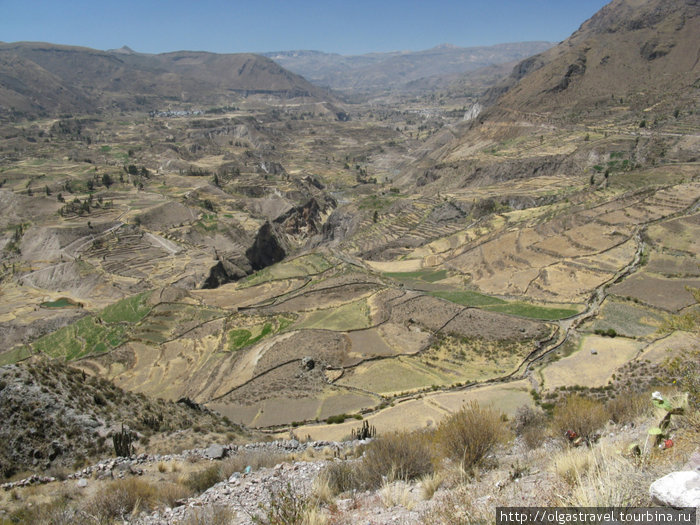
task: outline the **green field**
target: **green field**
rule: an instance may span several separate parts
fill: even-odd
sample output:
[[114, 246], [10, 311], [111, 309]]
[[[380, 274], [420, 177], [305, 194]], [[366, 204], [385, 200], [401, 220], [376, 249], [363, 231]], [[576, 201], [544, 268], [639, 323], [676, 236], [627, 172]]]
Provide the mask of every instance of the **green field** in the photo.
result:
[[501, 299], [476, 292], [467, 290], [462, 290], [460, 291], [433, 291], [428, 293], [434, 296], [460, 305], [474, 307], [480, 307], [496, 305], [504, 305], [508, 303]]
[[151, 307], [146, 304], [151, 292], [144, 292], [119, 301], [103, 309], [100, 315], [101, 319], [105, 322], [110, 323], [124, 322], [135, 323], [143, 319], [151, 311]]
[[555, 320], [567, 318], [577, 314], [579, 310], [575, 308], [555, 307], [547, 307], [521, 302], [511, 302], [513, 303], [498, 304], [485, 307], [484, 309], [491, 311], [535, 319], [544, 320]]
[[574, 307], [553, 307], [536, 305], [519, 301], [511, 302], [495, 297], [486, 295], [474, 291], [464, 290], [462, 291], [434, 291], [428, 292], [432, 295], [464, 306], [481, 308], [485, 310], [523, 317], [542, 320], [554, 320], [566, 318], [579, 313], [578, 309]]
[[235, 351], [247, 346], [253, 345], [267, 336], [271, 334], [275, 334], [283, 330], [293, 323], [292, 319], [285, 317], [279, 317], [267, 322], [242, 328], [237, 328], [233, 329], [228, 332], [228, 347], [229, 351]]
[[35, 351], [41, 352], [55, 358], [74, 360], [85, 356], [103, 353], [118, 346], [126, 341], [126, 328], [121, 325], [105, 325], [97, 318], [90, 316], [82, 319], [72, 324], [40, 338], [31, 344]]
[[4, 353], [0, 354], [0, 366], [2, 366], [15, 363], [24, 359], [32, 355], [31, 348], [28, 346], [19, 346], [21, 347], [16, 347], [9, 351]]
[[366, 298], [331, 309], [319, 310], [310, 313], [297, 324], [295, 328], [322, 329], [340, 331], [353, 330], [367, 328], [370, 326], [369, 309]]
[[274, 280], [302, 277], [318, 274], [330, 269], [332, 265], [324, 256], [317, 254], [311, 254], [288, 261], [281, 262], [263, 269], [241, 281], [242, 287], [248, 287]]
[[446, 270], [440, 270], [424, 269], [412, 272], [387, 272], [382, 275], [401, 281], [409, 281], [418, 280], [432, 283], [449, 277]]

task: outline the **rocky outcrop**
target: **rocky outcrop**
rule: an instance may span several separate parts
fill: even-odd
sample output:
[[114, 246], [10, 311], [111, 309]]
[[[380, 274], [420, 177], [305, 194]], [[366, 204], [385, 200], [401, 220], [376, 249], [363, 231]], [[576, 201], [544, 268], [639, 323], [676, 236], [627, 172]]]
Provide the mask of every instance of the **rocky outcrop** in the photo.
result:
[[651, 498], [655, 504], [674, 507], [696, 507], [700, 506], [700, 473], [696, 471], [677, 471], [669, 474], [657, 480], [651, 484], [649, 491]]
[[252, 246], [246, 252], [246, 256], [253, 270], [256, 271], [271, 265], [284, 259], [288, 252], [289, 248], [285, 238], [280, 230], [279, 226], [268, 221], [260, 228]]
[[203, 285], [202, 288], [207, 289], [213, 289], [227, 283], [239, 280], [252, 272], [252, 267], [249, 259], [238, 253], [234, 252], [232, 253], [217, 253], [218, 262], [211, 268], [210, 273]]

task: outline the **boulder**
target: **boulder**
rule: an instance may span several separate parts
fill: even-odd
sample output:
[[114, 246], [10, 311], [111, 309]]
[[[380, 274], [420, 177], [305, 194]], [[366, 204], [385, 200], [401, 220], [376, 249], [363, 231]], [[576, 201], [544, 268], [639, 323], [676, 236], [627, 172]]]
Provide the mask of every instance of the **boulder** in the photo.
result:
[[651, 498], [655, 504], [674, 507], [696, 507], [700, 506], [700, 474], [696, 471], [677, 471], [669, 474], [659, 479], [652, 483], [649, 490]]
[[207, 458], [214, 459], [220, 459], [224, 457], [226, 452], [223, 446], [218, 444], [212, 444], [206, 449], [204, 454]]

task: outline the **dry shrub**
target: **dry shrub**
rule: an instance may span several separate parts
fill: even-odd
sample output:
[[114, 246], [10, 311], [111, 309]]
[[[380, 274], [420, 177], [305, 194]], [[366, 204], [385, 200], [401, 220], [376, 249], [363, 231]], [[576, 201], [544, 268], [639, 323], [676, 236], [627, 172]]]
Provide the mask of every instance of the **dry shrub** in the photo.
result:
[[74, 505], [70, 505], [67, 499], [60, 497], [49, 503], [23, 507], [13, 512], [9, 515], [9, 522], [0, 518], [0, 523], [4, 525], [6, 523], [18, 523], [52, 525], [86, 525], [90, 523], [94, 523], [95, 520], [79, 510]]
[[268, 453], [261, 451], [242, 451], [222, 461], [220, 469], [222, 479], [228, 479], [234, 472], [243, 472], [249, 465], [254, 471], [262, 468], [269, 468], [289, 460], [289, 455], [282, 453]]
[[618, 394], [614, 399], [610, 400], [606, 403], [606, 407], [610, 420], [617, 424], [625, 424], [632, 423], [641, 416], [651, 414], [652, 405], [648, 394], [629, 391], [625, 391]]
[[674, 357], [666, 360], [663, 365], [663, 369], [665, 373], [667, 381], [674, 384], [682, 391], [688, 393], [688, 404], [692, 410], [700, 410], [700, 350], [691, 350], [685, 349]]
[[222, 480], [221, 470], [219, 466], [214, 465], [203, 470], [191, 473], [184, 481], [184, 485], [196, 493], [201, 493]]
[[367, 487], [361, 471], [361, 463], [346, 461], [337, 461], [331, 463], [320, 472], [317, 478], [320, 484], [325, 484], [333, 496], [346, 492], [358, 490], [363, 490]]
[[569, 430], [576, 432], [578, 435], [585, 439], [591, 438], [595, 432], [599, 430], [606, 424], [609, 419], [609, 415], [605, 407], [602, 402], [573, 394], [567, 397], [562, 404], [555, 407], [552, 423], [552, 429], [557, 436], [564, 437], [565, 432]]
[[274, 487], [270, 492], [270, 502], [266, 505], [259, 505], [263, 513], [253, 516], [253, 522], [259, 525], [324, 525], [328, 520], [319, 510], [310, 497], [295, 490], [289, 485]]
[[368, 446], [362, 459], [361, 474], [368, 488], [378, 488], [385, 479], [406, 481], [418, 478], [433, 472], [432, 456], [426, 432], [407, 432], [388, 433], [372, 441]]
[[483, 408], [474, 401], [454, 414], [442, 420], [437, 428], [436, 439], [439, 446], [445, 456], [462, 464], [467, 469], [479, 465], [490, 452], [500, 443], [504, 442], [508, 436], [508, 431], [500, 413], [489, 407]]
[[185, 485], [178, 483], [158, 483], [157, 496], [158, 502], [166, 506], [171, 507], [175, 506], [176, 501], [185, 499], [193, 495], [193, 491]]
[[233, 520], [235, 516], [235, 512], [228, 507], [218, 506], [210, 506], [193, 509], [187, 513], [182, 525], [229, 525]]
[[547, 418], [545, 414], [540, 410], [535, 409], [528, 405], [523, 405], [517, 410], [512, 422], [512, 428], [516, 435], [522, 439], [528, 449], [532, 449], [536, 448], [542, 443], [543, 435], [543, 429], [546, 428]]
[[157, 492], [156, 485], [138, 478], [125, 478], [127, 479], [113, 481], [97, 492], [87, 503], [85, 509], [87, 513], [97, 518], [101, 522], [124, 518], [143, 510], [149, 510], [153, 508], [157, 500]]

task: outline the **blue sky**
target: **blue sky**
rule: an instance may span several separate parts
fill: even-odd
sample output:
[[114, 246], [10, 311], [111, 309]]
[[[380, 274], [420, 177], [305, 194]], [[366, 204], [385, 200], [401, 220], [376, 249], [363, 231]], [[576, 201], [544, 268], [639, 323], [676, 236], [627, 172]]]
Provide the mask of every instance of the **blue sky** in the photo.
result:
[[106, 49], [127, 45], [139, 52], [154, 53], [186, 49], [219, 52], [258, 52], [299, 49], [309, 49], [346, 54], [359, 54], [373, 51], [418, 50], [445, 43], [461, 46], [489, 45], [498, 43], [535, 40], [561, 41], [570, 35], [584, 21], [606, 4], [608, 0], [425, 0], [344, 0], [303, 1], [299, 0], [198, 0], [142, 1], [126, 0], [0, 0], [0, 42], [41, 41]]

